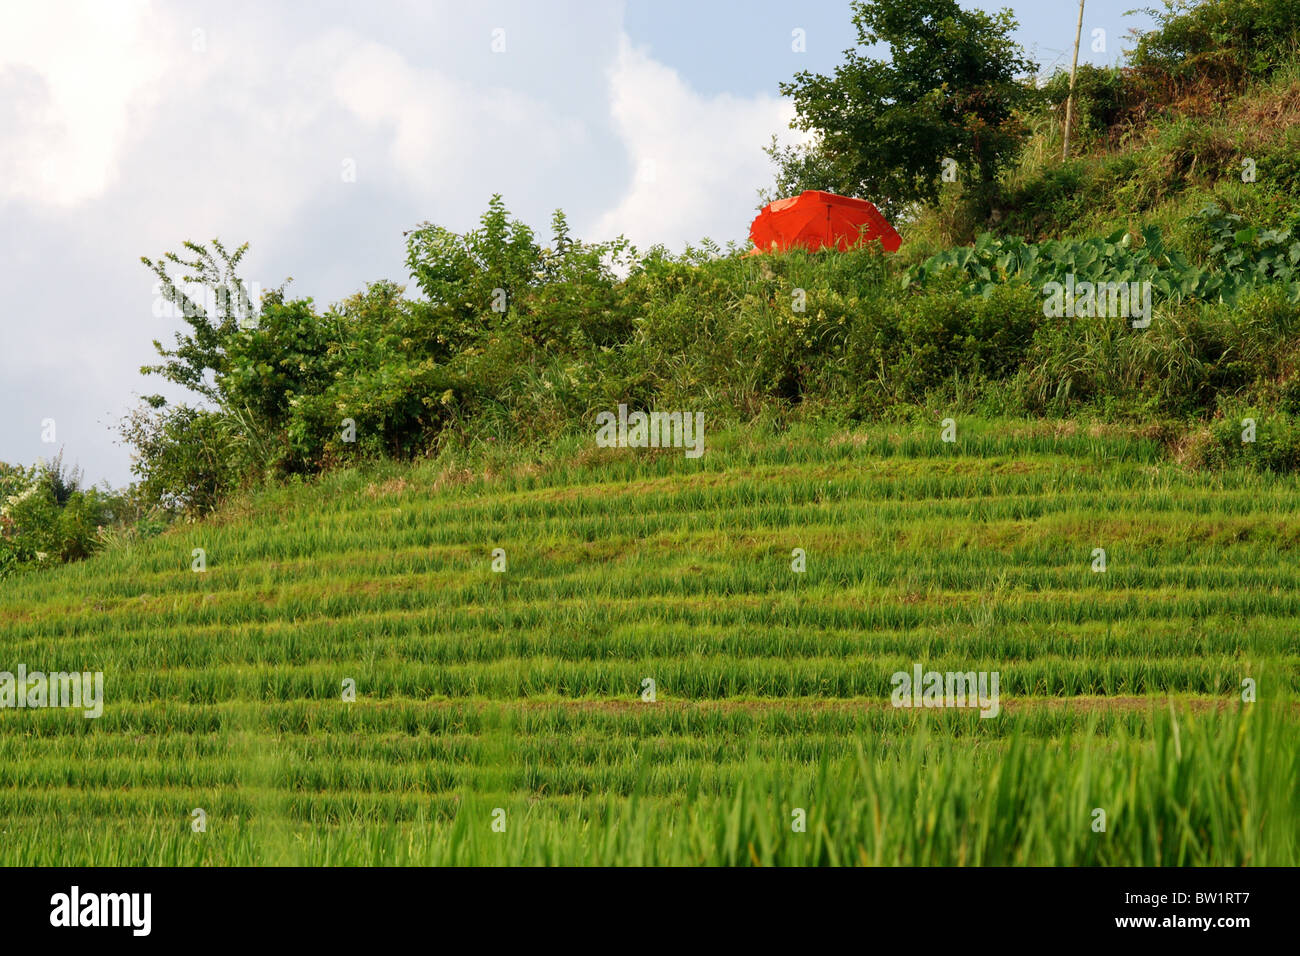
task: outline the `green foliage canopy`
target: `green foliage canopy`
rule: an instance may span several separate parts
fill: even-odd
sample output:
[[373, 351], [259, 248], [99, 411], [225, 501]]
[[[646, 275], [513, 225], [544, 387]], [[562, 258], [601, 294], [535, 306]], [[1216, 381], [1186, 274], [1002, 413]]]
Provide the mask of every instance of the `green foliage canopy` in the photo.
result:
[[[805, 188], [821, 188], [871, 200], [893, 215], [912, 203], [936, 199], [943, 160], [951, 157], [982, 191], [992, 189], [996, 170], [1012, 156], [1026, 135], [1014, 111], [1032, 98], [1033, 90], [1020, 78], [1037, 70], [1010, 36], [1018, 24], [1009, 9], [993, 14], [962, 9], [954, 0], [863, 0], [852, 5], [858, 42], [831, 76], [802, 71], [779, 89], [792, 99], [797, 111], [796, 127], [815, 136], [812, 146], [778, 149], [774, 142], [768, 151], [778, 166], [778, 192], [791, 194]], [[877, 44], [887, 44], [890, 54], [886, 61], [866, 55]]]

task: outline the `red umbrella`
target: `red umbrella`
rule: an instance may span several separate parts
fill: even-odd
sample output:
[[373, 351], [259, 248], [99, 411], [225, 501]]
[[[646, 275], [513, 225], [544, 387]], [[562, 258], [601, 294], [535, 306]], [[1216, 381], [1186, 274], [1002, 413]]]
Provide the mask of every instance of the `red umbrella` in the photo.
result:
[[757, 248], [753, 252], [774, 250], [784, 251], [797, 246], [813, 252], [826, 246], [841, 250], [879, 239], [885, 251], [897, 251], [903, 240], [872, 203], [817, 190], [806, 190], [800, 196], [776, 201], [764, 207], [751, 225], [750, 238]]

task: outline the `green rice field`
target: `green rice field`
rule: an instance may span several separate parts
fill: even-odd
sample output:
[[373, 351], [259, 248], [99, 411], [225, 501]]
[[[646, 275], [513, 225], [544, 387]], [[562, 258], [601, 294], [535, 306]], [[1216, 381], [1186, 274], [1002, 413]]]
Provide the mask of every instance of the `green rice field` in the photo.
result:
[[[707, 454], [690, 460], [679, 450], [601, 449], [576, 441], [536, 455], [518, 449], [343, 472], [261, 493], [215, 516], [82, 562], [0, 585], [0, 670], [104, 672], [103, 716], [57, 708], [0, 710], [0, 863], [54, 865], [591, 864], [1296, 865], [1299, 861], [1300, 518], [1297, 479], [1249, 471], [1187, 471], [1135, 430], [1070, 423], [960, 421], [953, 445], [933, 426], [732, 430], [707, 436]], [[892, 707], [890, 675], [915, 668], [998, 673], [1000, 709]]]

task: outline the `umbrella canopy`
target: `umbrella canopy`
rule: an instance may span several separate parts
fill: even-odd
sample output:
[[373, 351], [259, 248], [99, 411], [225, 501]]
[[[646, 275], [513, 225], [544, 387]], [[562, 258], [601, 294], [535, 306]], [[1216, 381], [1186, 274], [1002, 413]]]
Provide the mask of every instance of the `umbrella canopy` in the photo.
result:
[[817, 190], [806, 190], [797, 197], [778, 200], [764, 207], [751, 225], [750, 237], [759, 251], [784, 251], [796, 246], [814, 251], [827, 246], [841, 250], [879, 239], [883, 248], [888, 251], [897, 251], [903, 240], [872, 203]]

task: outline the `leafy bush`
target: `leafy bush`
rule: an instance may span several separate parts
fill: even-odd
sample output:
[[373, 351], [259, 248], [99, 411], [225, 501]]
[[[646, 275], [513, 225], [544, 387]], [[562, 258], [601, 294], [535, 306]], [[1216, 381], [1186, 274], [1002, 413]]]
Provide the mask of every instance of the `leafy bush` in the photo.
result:
[[0, 578], [26, 568], [84, 559], [102, 547], [105, 528], [123, 522], [130, 511], [127, 496], [103, 489], [82, 487], [80, 472], [64, 467], [61, 451], [53, 460], [41, 463], [29, 469], [0, 463]]
[[503, 314], [517, 296], [540, 279], [537, 268], [541, 252], [530, 229], [519, 220], [511, 220], [499, 193], [492, 197], [478, 229], [461, 235], [432, 223], [423, 223], [407, 234], [407, 267], [413, 279], [432, 303], [449, 308], [459, 321], [458, 333], [464, 337], [474, 337], [493, 313]]
[[1290, 228], [1262, 229], [1246, 226], [1240, 216], [1226, 213], [1210, 203], [1194, 218], [1215, 241], [1208, 254], [1217, 269], [1194, 266], [1182, 252], [1166, 248], [1157, 226], [1142, 227], [1143, 245], [1135, 246], [1128, 230], [1120, 230], [1106, 237], [1072, 241], [1053, 240], [1039, 244], [1028, 243], [1018, 237], [1000, 238], [990, 233], [981, 234], [972, 247], [956, 247], [937, 254], [903, 273], [904, 288], [923, 285], [938, 273], [952, 269], [964, 277], [963, 291], [988, 297], [1000, 283], [1023, 283], [1040, 288], [1048, 282], [1062, 282], [1071, 274], [1077, 282], [1106, 283], [1150, 282], [1153, 294], [1165, 299], [1195, 298], [1203, 301], [1233, 303], [1250, 290], [1269, 285], [1282, 286], [1294, 302], [1300, 302], [1300, 240], [1295, 239]]
[[134, 449], [133, 470], [139, 479], [138, 487], [147, 502], [177, 512], [196, 515], [212, 510], [253, 471], [251, 458], [241, 452], [247, 441], [247, 433], [224, 413], [181, 406], [167, 406], [154, 396], [122, 421], [121, 434]]
[[857, 316], [849, 333], [846, 347], [848, 376], [870, 388], [861, 388], [853, 412], [867, 417], [887, 403], [919, 402], [929, 391], [954, 378], [1002, 380], [1017, 370], [1039, 324], [1043, 322], [1041, 298], [1025, 286], [1003, 286], [993, 289], [988, 297], [972, 297], [958, 290], [903, 297], [877, 311]]
[[[1124, 71], [1117, 67], [1098, 67], [1088, 63], [1078, 64], [1076, 72], [1072, 126], [1072, 131], [1098, 133], [1106, 131], [1121, 118], [1130, 101], [1130, 90], [1126, 84]], [[1044, 84], [1041, 90], [1042, 100], [1063, 114], [1069, 94], [1070, 76], [1068, 71], [1058, 70]]]
[[1250, 78], [1266, 77], [1295, 50], [1300, 25], [1300, 0], [1163, 0], [1163, 9], [1151, 9], [1159, 27], [1141, 35], [1130, 59], [1138, 71], [1159, 72], [1179, 82], [1204, 81], [1225, 88], [1237, 88]]
[[[1277, 473], [1300, 471], [1300, 417], [1259, 408], [1237, 401], [1225, 402], [1221, 415], [1210, 426], [1211, 447], [1207, 456], [1209, 464], [1220, 465], [1243, 462], [1260, 469]], [[1245, 440], [1247, 419], [1254, 422], [1254, 434], [1252, 442]]]

